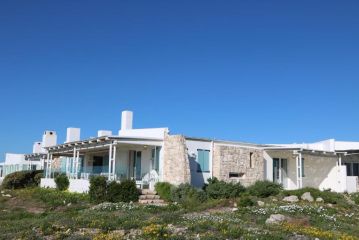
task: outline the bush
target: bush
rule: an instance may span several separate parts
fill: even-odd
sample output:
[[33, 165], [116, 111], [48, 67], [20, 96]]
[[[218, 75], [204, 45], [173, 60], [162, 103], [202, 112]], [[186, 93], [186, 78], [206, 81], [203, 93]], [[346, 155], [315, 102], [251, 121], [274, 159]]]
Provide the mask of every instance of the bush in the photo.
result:
[[172, 184], [165, 182], [159, 182], [155, 184], [155, 189], [157, 193], [158, 193], [161, 198], [162, 199], [166, 201], [171, 201], [171, 189], [173, 186]]
[[8, 189], [16, 189], [28, 187], [37, 185], [36, 184], [35, 177], [36, 174], [44, 172], [41, 170], [26, 171], [28, 170], [24, 171], [19, 171], [6, 175], [3, 181], [2, 186], [3, 188]]
[[282, 186], [279, 184], [268, 181], [264, 180], [266, 181], [258, 181], [254, 184], [248, 188], [248, 191], [251, 195], [264, 198], [271, 196], [273, 196], [279, 194], [282, 189]]
[[245, 196], [241, 198], [240, 199], [237, 203], [238, 206], [241, 207], [254, 206], [255, 204], [255, 203], [249, 196]]
[[203, 191], [195, 188], [189, 184], [181, 184], [177, 187], [172, 187], [171, 190], [171, 200], [175, 202], [177, 202], [181, 204], [186, 208], [188, 209], [192, 209], [196, 208], [199, 204], [204, 202], [207, 201], [207, 194]]
[[351, 197], [354, 202], [358, 205], [359, 205], [359, 193], [354, 193], [350, 195], [352, 196]]
[[245, 193], [245, 188], [239, 183], [229, 183], [222, 181], [220, 181], [216, 178], [211, 178], [213, 179], [208, 179], [208, 183], [204, 188], [205, 192], [207, 193], [208, 197], [214, 199], [232, 198], [239, 197], [244, 191]]
[[41, 179], [42, 178], [44, 178], [44, 173], [42, 172], [38, 172], [40, 173], [35, 174], [34, 179], [35, 184], [38, 186], [40, 185]]
[[106, 201], [107, 185], [107, 181], [105, 176], [92, 176], [90, 179], [89, 196], [91, 201], [97, 203], [103, 202]]
[[134, 181], [129, 180], [125, 180], [120, 183], [118, 183], [115, 181], [110, 182], [107, 187], [107, 200], [111, 202], [123, 202], [138, 201], [139, 196], [139, 192]]
[[123, 180], [125, 181], [121, 181], [119, 185], [120, 185], [121, 193], [120, 198], [119, 196], [119, 201], [123, 202], [127, 202], [134, 201], [132, 202], [138, 201], [139, 197], [139, 191], [136, 186], [136, 184], [134, 180]]
[[61, 191], [67, 190], [69, 186], [69, 180], [67, 176], [65, 175], [67, 174], [61, 174], [59, 175], [55, 178], [56, 188]]

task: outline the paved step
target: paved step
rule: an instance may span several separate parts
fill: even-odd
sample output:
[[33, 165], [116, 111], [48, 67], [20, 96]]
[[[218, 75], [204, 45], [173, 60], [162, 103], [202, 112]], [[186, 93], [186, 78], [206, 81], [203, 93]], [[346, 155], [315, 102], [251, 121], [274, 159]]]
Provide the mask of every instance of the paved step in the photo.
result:
[[141, 192], [142, 195], [157, 195], [157, 192], [153, 190], [147, 189], [142, 189]]
[[164, 200], [160, 199], [140, 199], [139, 202], [141, 204], [155, 204], [153, 205], [160, 204], [165, 204]]
[[160, 197], [161, 196], [152, 194], [148, 194], [146, 195], [141, 195], [140, 194], [139, 199], [143, 199], [143, 200], [147, 199], [151, 200], [152, 199], [160, 199]]

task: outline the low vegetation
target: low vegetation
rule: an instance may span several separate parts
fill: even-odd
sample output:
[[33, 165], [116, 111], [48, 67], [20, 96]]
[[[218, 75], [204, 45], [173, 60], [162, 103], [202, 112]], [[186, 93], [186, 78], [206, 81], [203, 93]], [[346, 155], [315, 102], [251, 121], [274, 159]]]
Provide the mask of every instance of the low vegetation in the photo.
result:
[[[156, 189], [158, 194], [169, 203], [164, 206], [143, 205], [136, 203], [139, 195], [134, 181], [125, 181], [121, 183], [109, 182], [103, 177], [93, 177], [91, 183], [89, 194], [71, 193], [65, 190], [39, 188], [33, 185], [25, 188], [18, 188], [2, 189], [0, 196], [0, 239], [124, 239], [282, 239], [326, 239], [359, 240], [359, 229], [357, 225], [359, 218], [359, 194], [341, 194], [309, 188], [292, 191], [283, 191], [280, 185], [261, 181], [247, 188], [239, 184], [233, 184], [211, 179], [203, 189], [197, 189], [187, 184], [176, 186], [166, 183], [156, 183]], [[283, 220], [269, 225], [268, 221], [273, 215], [282, 216]], [[297, 196], [299, 200], [295, 202], [288, 202], [283, 199], [288, 196]], [[314, 201], [309, 201], [302, 199], [302, 195], [309, 192]], [[322, 197], [323, 201], [315, 201]]]
[[43, 174], [43, 170], [34, 170], [32, 171], [19, 171], [6, 175], [4, 179], [2, 184], [2, 188], [9, 189], [16, 189], [34, 186], [36, 186], [39, 184], [39, 180], [40, 174]]
[[68, 177], [67, 178], [66, 174], [60, 174], [55, 177], [56, 188], [59, 189], [57, 190], [63, 191], [68, 189], [70, 183]]

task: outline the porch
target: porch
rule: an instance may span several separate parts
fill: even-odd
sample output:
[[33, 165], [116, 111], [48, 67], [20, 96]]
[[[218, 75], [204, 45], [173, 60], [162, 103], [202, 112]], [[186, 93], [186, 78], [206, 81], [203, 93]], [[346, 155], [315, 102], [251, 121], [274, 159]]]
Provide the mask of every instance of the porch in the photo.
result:
[[155, 139], [133, 139], [114, 137], [103, 137], [84, 141], [69, 143], [52, 147], [48, 149], [49, 153], [45, 162], [46, 178], [42, 182], [44, 187], [54, 187], [53, 177], [58, 173], [64, 173], [69, 177], [70, 183], [70, 191], [73, 190], [77, 192], [86, 192], [88, 189], [90, 176], [103, 176], [107, 177], [109, 181], [120, 181], [126, 179], [135, 180], [138, 188], [146, 188], [153, 189], [156, 182], [160, 180], [161, 176], [160, 166], [161, 164], [161, 153], [162, 141]]
[[338, 192], [345, 192], [343, 191], [353, 192], [357, 191], [357, 186], [353, 187], [353, 181], [358, 182], [357, 178], [353, 179], [347, 176], [346, 166], [343, 165], [342, 160], [342, 156], [334, 152], [328, 152], [300, 149], [272, 149], [267, 151], [272, 163], [272, 174], [271, 179], [275, 182], [282, 184], [285, 189], [297, 189], [305, 187], [310, 187], [317, 188], [322, 190], [327, 189]]

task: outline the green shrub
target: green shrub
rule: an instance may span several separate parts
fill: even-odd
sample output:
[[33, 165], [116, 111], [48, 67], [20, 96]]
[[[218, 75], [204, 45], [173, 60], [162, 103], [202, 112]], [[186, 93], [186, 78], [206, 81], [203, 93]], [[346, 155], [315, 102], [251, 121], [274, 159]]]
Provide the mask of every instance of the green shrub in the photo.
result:
[[56, 188], [61, 191], [67, 190], [69, 186], [69, 180], [67, 176], [65, 175], [67, 174], [61, 174], [59, 175], [55, 178]]
[[208, 197], [214, 199], [232, 198], [239, 197], [244, 191], [245, 193], [245, 187], [244, 187], [239, 183], [229, 183], [222, 181], [220, 181], [216, 178], [211, 178], [213, 179], [208, 179], [208, 183], [204, 188], [205, 192], [207, 193]]
[[119, 183], [115, 182], [117, 181], [111, 181], [107, 186], [107, 200], [110, 202], [120, 202], [122, 198], [122, 188]]
[[359, 205], [359, 193], [354, 193], [350, 195], [352, 200], [358, 205]]
[[136, 184], [134, 180], [122, 180], [119, 185], [120, 193], [119, 198], [118, 200], [122, 202], [130, 202], [130, 201], [134, 202], [138, 201], [139, 197], [139, 191], [136, 186]]
[[264, 198], [271, 196], [273, 196], [279, 194], [282, 189], [282, 186], [279, 184], [268, 181], [264, 180], [266, 181], [258, 181], [254, 184], [249, 187], [248, 186], [248, 191], [251, 195]]
[[28, 187], [37, 185], [36, 184], [35, 177], [35, 175], [44, 171], [40, 170], [36, 170], [30, 171], [24, 170], [26, 171], [19, 171], [6, 175], [3, 181], [2, 186], [3, 188], [8, 189], [16, 189]]
[[107, 189], [107, 180], [105, 176], [92, 176], [90, 179], [89, 196], [91, 201], [97, 203], [103, 202], [106, 201], [107, 195], [106, 197]]
[[158, 193], [161, 198], [162, 199], [166, 201], [171, 201], [171, 189], [173, 186], [173, 185], [167, 182], [159, 182], [155, 184], [155, 189], [157, 193]]
[[201, 203], [207, 201], [207, 194], [203, 191], [195, 188], [189, 184], [181, 184], [177, 187], [172, 187], [171, 190], [171, 200], [178, 203], [182, 204], [185, 208], [189, 209], [193, 209], [197, 207]]
[[248, 196], [243, 196], [245, 197], [241, 197], [239, 201], [237, 203], [238, 206], [241, 207], [254, 206], [255, 204], [255, 202]]
[[41, 178], [44, 178], [44, 173], [42, 172], [38, 172], [40, 173], [36, 173], [34, 177], [34, 181], [37, 186], [39, 186], [41, 181]]

